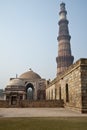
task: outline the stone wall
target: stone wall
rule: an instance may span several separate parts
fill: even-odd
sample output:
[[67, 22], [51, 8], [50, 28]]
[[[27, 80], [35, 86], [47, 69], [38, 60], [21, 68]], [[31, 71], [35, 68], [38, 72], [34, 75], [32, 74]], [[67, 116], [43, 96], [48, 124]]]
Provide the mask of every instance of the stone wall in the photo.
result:
[[8, 102], [3, 100], [0, 100], [0, 108], [5, 108], [9, 107]]
[[82, 106], [82, 111], [83, 113], [87, 113], [87, 60], [83, 60], [81, 64], [81, 90], [82, 94], [81, 92], [82, 98], [81, 96]]
[[50, 107], [48, 108], [52, 107], [51, 108], [59, 107], [57, 108], [62, 107], [64, 107], [64, 103], [63, 100], [46, 100], [48, 101], [44, 100], [40, 100], [42, 101], [38, 100], [34, 101], [23, 100], [18, 103], [20, 104], [10, 105], [9, 102], [2, 100], [4, 101], [0, 101], [0, 108], [13, 108], [17, 107], [18, 108], [20, 107], [23, 108], [21, 107], [26, 108], [30, 107], [28, 108], [36, 107], [34, 108], [45, 107], [43, 108]]
[[52, 86], [47, 89], [46, 90], [46, 100], [56, 100], [56, 90], [55, 83], [54, 83], [50, 85]]
[[80, 62], [77, 62], [68, 69], [66, 73], [65, 72], [63, 76], [62, 74], [60, 81], [61, 79], [60, 83], [61, 89], [61, 98], [64, 100], [65, 106], [74, 108], [75, 109], [81, 110], [82, 105], [81, 102], [81, 79], [80, 66]]
[[55, 89], [55, 99], [59, 100], [60, 99], [64, 100], [65, 107], [69, 107], [73, 109], [77, 110], [81, 112], [87, 112], [87, 59], [81, 59], [79, 60], [75, 63], [72, 65], [60, 75], [51, 82], [49, 83], [51, 84], [47, 85], [46, 92], [47, 99], [51, 99], [47, 97], [52, 97], [52, 93], [49, 92], [53, 90], [51, 89]]
[[21, 101], [19, 107], [30, 107], [28, 108], [33, 107], [38, 108], [41, 107], [45, 107], [43, 108], [47, 107], [52, 108], [59, 107], [57, 108], [61, 107], [64, 107], [64, 103], [63, 100], [49, 100], [45, 101], [47, 100], [35, 101], [29, 101], [25, 100], [27, 101]]

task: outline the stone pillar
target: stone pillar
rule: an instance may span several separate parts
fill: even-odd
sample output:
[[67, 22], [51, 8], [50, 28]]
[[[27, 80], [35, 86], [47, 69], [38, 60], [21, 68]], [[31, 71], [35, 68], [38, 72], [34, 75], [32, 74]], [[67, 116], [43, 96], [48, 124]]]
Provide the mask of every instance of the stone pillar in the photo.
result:
[[26, 95], [24, 93], [23, 95], [23, 100], [27, 99], [26, 98]]
[[6, 100], [6, 94], [4, 94], [4, 100]]

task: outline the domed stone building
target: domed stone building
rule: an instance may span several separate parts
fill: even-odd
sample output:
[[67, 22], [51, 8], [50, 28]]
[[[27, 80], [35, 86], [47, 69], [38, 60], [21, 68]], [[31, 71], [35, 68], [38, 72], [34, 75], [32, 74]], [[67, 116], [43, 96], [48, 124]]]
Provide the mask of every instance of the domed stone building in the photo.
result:
[[18, 77], [14, 78], [10, 78], [10, 79], [5, 89], [5, 93], [4, 94], [5, 100], [7, 100], [8, 101], [10, 105], [14, 105], [19, 103], [22, 100], [44, 100], [45, 98], [46, 81], [46, 80], [41, 78], [38, 74], [34, 72], [30, 69], [30, 70], [22, 74]]

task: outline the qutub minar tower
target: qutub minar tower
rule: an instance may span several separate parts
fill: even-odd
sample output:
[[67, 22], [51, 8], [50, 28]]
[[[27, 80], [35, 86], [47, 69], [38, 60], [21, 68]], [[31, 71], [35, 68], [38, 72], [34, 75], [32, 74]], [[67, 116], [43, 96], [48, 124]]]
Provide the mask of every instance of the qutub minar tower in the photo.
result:
[[59, 23], [59, 34], [57, 38], [58, 42], [58, 57], [56, 58], [57, 66], [57, 76], [60, 74], [66, 69], [73, 63], [74, 58], [71, 53], [71, 49], [70, 42], [71, 36], [69, 35], [68, 24], [69, 23], [66, 16], [67, 14], [67, 12], [65, 8], [65, 3], [61, 3], [60, 6], [60, 10], [59, 15], [60, 17], [58, 25]]

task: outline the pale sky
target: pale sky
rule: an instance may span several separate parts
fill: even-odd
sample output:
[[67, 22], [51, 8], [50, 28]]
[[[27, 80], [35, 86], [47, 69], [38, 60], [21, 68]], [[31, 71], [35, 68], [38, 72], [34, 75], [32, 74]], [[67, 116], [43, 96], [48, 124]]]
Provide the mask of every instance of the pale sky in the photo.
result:
[[58, 51], [58, 41], [57, 43], [58, 30], [59, 10], [61, 1], [66, 2], [67, 18], [69, 21], [69, 30], [71, 37], [71, 44], [72, 54], [75, 58], [74, 62], [79, 59], [82, 58], [86, 58], [87, 56], [87, 0], [0, 0], [0, 53], [0, 88], [5, 88], [7, 83], [9, 80], [9, 78], [14, 77], [18, 74], [18, 76], [23, 73], [29, 70], [31, 67], [33, 71], [39, 74], [42, 78], [51, 79], [55, 78], [56, 76], [56, 66], [57, 68], [56, 59]]

